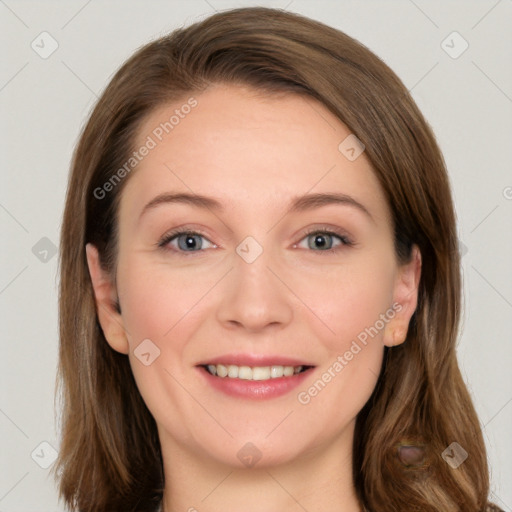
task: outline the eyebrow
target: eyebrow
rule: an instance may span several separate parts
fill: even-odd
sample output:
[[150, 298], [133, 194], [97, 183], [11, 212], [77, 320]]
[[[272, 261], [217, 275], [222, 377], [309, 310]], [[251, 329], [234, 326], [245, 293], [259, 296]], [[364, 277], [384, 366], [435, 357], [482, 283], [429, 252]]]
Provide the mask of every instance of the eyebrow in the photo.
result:
[[[361, 203], [354, 198], [348, 195], [340, 193], [313, 193], [301, 196], [297, 196], [293, 198], [288, 209], [285, 214], [292, 213], [302, 212], [328, 205], [341, 205], [350, 206], [355, 208], [362, 212], [373, 221], [374, 220], [368, 209]], [[148, 211], [164, 204], [188, 204], [199, 208], [211, 210], [217, 212], [224, 212], [225, 209], [221, 202], [211, 197], [197, 194], [183, 193], [164, 193], [155, 197], [145, 205], [139, 217], [139, 219]]]

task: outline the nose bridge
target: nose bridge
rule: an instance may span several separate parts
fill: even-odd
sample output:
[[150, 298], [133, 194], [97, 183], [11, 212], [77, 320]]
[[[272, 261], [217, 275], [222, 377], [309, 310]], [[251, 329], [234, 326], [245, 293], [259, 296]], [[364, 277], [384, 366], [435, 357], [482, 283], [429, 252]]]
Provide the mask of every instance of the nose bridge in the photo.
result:
[[236, 246], [233, 261], [234, 268], [230, 274], [229, 284], [222, 299], [218, 314], [219, 321], [224, 323], [239, 324], [250, 330], [256, 330], [261, 329], [270, 324], [286, 324], [292, 318], [292, 308], [286, 288], [270, 269], [278, 266], [272, 257], [274, 253], [269, 247], [265, 247], [254, 236], [247, 236]]

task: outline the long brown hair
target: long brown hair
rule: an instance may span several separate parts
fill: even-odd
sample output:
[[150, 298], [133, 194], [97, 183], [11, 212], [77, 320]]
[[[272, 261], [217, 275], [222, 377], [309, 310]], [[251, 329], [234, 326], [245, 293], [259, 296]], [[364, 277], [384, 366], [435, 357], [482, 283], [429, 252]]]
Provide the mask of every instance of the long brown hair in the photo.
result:
[[[481, 512], [487, 508], [489, 476], [485, 447], [478, 418], [458, 366], [456, 354], [461, 298], [460, 260], [453, 203], [445, 164], [433, 132], [400, 80], [388, 66], [363, 45], [342, 32], [314, 20], [280, 10], [258, 7], [223, 11], [143, 46], [119, 69], [100, 98], [84, 128], [73, 157], [61, 233], [60, 264], [60, 347], [57, 391], [62, 401], [62, 443], [54, 470], [61, 496], [72, 511], [155, 511], [159, 506], [164, 486], [163, 465], [156, 425], [136, 386], [127, 356], [110, 349], [97, 320], [93, 293], [84, 247], [89, 242], [98, 247], [103, 267], [115, 275], [117, 214], [120, 195], [130, 174], [105, 193], [96, 192], [115, 175], [130, 156], [142, 121], [163, 103], [182, 100], [216, 83], [249, 85], [267, 94], [292, 93], [306, 94], [327, 106], [360, 140], [385, 193], [393, 215], [396, 253], [400, 262], [408, 261], [414, 243], [422, 253], [422, 270], [417, 308], [412, 318], [405, 343], [385, 350], [383, 367], [375, 391], [357, 418], [353, 452], [354, 480], [359, 499], [370, 511]], [[455, 469], [441, 456], [456, 441], [470, 456]], [[421, 456], [407, 461], [407, 451]]]

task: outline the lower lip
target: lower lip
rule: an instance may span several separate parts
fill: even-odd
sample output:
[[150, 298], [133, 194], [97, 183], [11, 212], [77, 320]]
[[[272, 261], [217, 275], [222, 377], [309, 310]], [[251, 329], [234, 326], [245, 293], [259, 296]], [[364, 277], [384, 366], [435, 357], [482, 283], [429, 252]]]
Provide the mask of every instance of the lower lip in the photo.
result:
[[211, 374], [203, 367], [198, 367], [199, 371], [210, 385], [215, 389], [229, 396], [250, 399], [262, 400], [274, 398], [285, 395], [300, 385], [309, 375], [313, 367], [307, 370], [289, 377], [283, 377], [257, 381], [215, 376]]

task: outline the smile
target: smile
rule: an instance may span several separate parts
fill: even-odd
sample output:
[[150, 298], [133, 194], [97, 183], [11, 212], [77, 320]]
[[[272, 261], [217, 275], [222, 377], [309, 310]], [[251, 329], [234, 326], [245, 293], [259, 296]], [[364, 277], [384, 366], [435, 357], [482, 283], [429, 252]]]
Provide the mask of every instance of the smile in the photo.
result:
[[[293, 390], [302, 385], [305, 379], [310, 376], [315, 367], [303, 364], [296, 365], [290, 360], [284, 360], [282, 365], [272, 364], [272, 359], [266, 357], [259, 361], [248, 361], [247, 357], [240, 357], [242, 364], [237, 365], [232, 361], [222, 364], [219, 360], [201, 364], [196, 367], [202, 380], [213, 390], [220, 392], [225, 396], [255, 400], [272, 399], [290, 394]], [[230, 357], [231, 360], [238, 357]], [[253, 366], [249, 366], [252, 362]]]
[[211, 375], [223, 378], [239, 379], [246, 380], [258, 381], [281, 378], [282, 377], [290, 377], [304, 371], [309, 367], [303, 366], [284, 366], [280, 365], [264, 366], [254, 366], [256, 367], [218, 364], [216, 365], [210, 364], [205, 366], [206, 369]]

